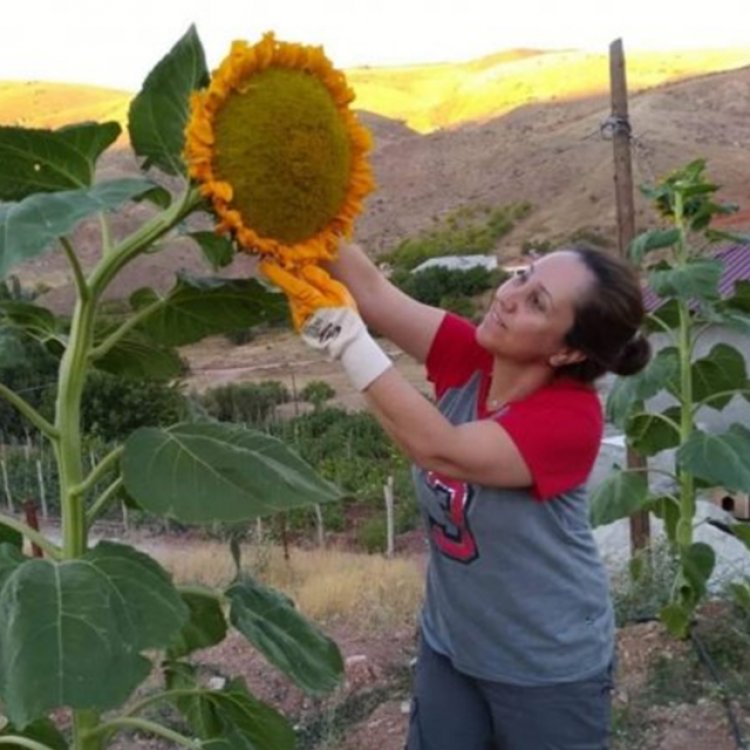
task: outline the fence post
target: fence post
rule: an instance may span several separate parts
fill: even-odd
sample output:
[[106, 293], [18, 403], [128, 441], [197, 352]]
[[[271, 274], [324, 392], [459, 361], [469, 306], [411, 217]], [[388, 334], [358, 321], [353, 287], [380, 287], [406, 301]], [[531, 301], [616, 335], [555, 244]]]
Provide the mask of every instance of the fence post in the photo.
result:
[[[631, 150], [631, 130], [629, 121], [625, 58], [621, 38], [610, 44], [610, 72], [612, 119], [614, 125], [612, 138], [613, 142], [618, 238], [618, 248], [620, 256], [627, 259], [628, 247], [635, 235], [635, 218], [632, 173]], [[650, 538], [649, 512], [641, 509], [630, 516], [631, 552], [634, 553], [648, 545]], [[627, 468], [647, 470], [648, 464], [646, 458], [627, 447]]]
[[316, 520], [318, 546], [322, 549], [325, 545], [325, 536], [324, 521], [321, 508], [319, 504], [315, 504], [314, 509]]
[[[26, 500], [23, 505], [27, 525], [36, 531], [39, 531], [39, 526], [35, 503], [31, 500]], [[39, 546], [32, 542], [31, 545], [33, 557], [43, 557], [43, 551]]]
[[48, 512], [42, 464], [41, 459], [36, 459], [37, 478], [39, 490], [39, 496], [42, 508], [42, 517], [46, 520], [48, 517]]
[[386, 556], [389, 558], [393, 557], [395, 544], [394, 543], [394, 478], [390, 474], [384, 487], [384, 494], [386, 513]]
[[0, 469], [2, 473], [2, 476], [4, 491], [6, 497], [8, 508], [13, 515], [15, 513], [15, 509], [13, 499], [10, 488], [5, 459], [4, 456], [0, 460]]
[[284, 560], [289, 563], [290, 557], [289, 542], [288, 537], [287, 516], [285, 512], [279, 514], [278, 519], [278, 524], [282, 543]]

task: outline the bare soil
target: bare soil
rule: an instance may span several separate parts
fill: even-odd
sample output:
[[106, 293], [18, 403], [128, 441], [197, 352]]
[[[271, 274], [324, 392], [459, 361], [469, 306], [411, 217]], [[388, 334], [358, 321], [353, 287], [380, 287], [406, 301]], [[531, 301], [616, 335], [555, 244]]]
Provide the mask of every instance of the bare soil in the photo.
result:
[[[332, 386], [336, 394], [335, 402], [344, 408], [354, 410], [364, 408], [365, 402], [359, 393], [352, 387], [338, 364], [330, 362], [301, 343], [292, 331], [274, 331], [260, 334], [247, 344], [236, 346], [223, 337], [212, 337], [180, 351], [189, 366], [189, 372], [184, 380], [186, 390], [200, 393], [209, 388], [229, 383], [254, 382], [269, 380], [278, 381], [286, 386], [293, 398], [309, 381], [324, 380]], [[426, 394], [431, 387], [424, 377], [424, 367], [387, 341], [380, 341], [382, 346], [408, 381]], [[280, 416], [292, 415], [303, 408], [303, 404], [294, 402], [280, 406]]]
[[[299, 750], [403, 750], [408, 721], [411, 664], [416, 650], [416, 627], [379, 633], [341, 619], [323, 625], [338, 644], [345, 662], [345, 681], [335, 693], [323, 699], [310, 699], [274, 669], [235, 632], [222, 643], [199, 653], [197, 660], [206, 676], [242, 676], [254, 694], [279, 709], [293, 721], [299, 733]], [[708, 689], [697, 700], [642, 707], [641, 693], [647, 689], [656, 660], [680, 661], [690, 658], [690, 643], [675, 641], [657, 621], [621, 627], [617, 635], [618, 666], [617, 685], [614, 696], [615, 716], [613, 750], [738, 750], [725, 707], [717, 690]], [[166, 750], [175, 746], [164, 741], [136, 734], [121, 736], [113, 746], [114, 750]], [[425, 559], [416, 533], [398, 547], [417, 552], [401, 552], [416, 557], [423, 567]], [[750, 736], [750, 713], [735, 702], [733, 707], [745, 736]], [[721, 608], [713, 611], [708, 606], [705, 617], [721, 617]], [[185, 540], [160, 539], [159, 544], [185, 544]], [[628, 725], [623, 727], [620, 718], [629, 711]]]

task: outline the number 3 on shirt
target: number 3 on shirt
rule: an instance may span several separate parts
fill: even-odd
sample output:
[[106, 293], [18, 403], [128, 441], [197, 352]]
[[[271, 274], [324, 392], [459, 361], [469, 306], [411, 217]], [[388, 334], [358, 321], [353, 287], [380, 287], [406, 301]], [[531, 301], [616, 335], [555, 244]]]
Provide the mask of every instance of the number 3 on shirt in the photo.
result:
[[469, 484], [440, 475], [434, 472], [426, 472], [426, 482], [439, 499], [440, 506], [444, 512], [444, 519], [437, 519], [430, 515], [429, 519], [432, 539], [443, 555], [462, 563], [472, 563], [479, 555], [475, 539], [469, 527], [468, 520], [468, 511], [474, 496], [474, 490]]

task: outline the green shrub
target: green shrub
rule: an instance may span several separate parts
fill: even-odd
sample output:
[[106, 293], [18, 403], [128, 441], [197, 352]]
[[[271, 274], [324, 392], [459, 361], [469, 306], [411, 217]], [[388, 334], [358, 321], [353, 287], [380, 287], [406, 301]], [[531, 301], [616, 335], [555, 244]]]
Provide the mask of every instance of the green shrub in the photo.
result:
[[42, 507], [42, 493], [43, 491], [48, 511], [52, 515], [57, 515], [59, 511], [59, 497], [57, 465], [50, 450], [43, 450], [44, 444], [38, 443], [27, 443], [23, 445], [17, 444], [5, 445], [0, 456], [3, 465], [4, 479], [7, 479], [7, 488], [4, 480], [0, 485], [0, 495], [3, 507], [10, 507], [11, 500], [17, 512], [25, 501], [33, 501], [40, 511]]
[[395, 267], [410, 270], [429, 258], [445, 255], [466, 255], [487, 253], [494, 249], [498, 240], [513, 228], [515, 221], [527, 215], [532, 208], [529, 203], [519, 203], [495, 208], [485, 206], [461, 207], [440, 220], [436, 220], [436, 226], [404, 240], [394, 249], [380, 258]]
[[380, 515], [376, 515], [368, 519], [359, 526], [357, 530], [357, 540], [359, 545], [369, 554], [382, 553], [386, 551], [387, 543], [387, 532], [385, 514]]
[[[59, 359], [48, 351], [41, 343], [5, 327], [0, 334], [0, 382], [8, 388], [23, 396], [25, 400], [47, 418], [52, 417], [52, 410], [49, 405], [52, 401], [48, 394], [54, 391], [59, 363]], [[36, 432], [26, 419], [6, 400], [2, 399], [0, 403], [0, 442], [26, 442], [30, 434]]]
[[122, 440], [139, 427], [148, 426], [166, 426], [180, 421], [186, 413], [186, 400], [180, 390], [180, 386], [145, 380], [122, 377], [99, 371], [92, 371], [87, 379], [82, 399], [82, 419], [84, 432], [106, 442]]
[[225, 338], [231, 343], [236, 346], [240, 346], [248, 343], [254, 340], [255, 336], [255, 331], [251, 328], [245, 328], [229, 332], [225, 334]]
[[330, 384], [325, 381], [319, 380], [314, 380], [308, 382], [299, 393], [299, 400], [311, 403], [317, 408], [320, 408], [324, 402], [329, 400], [336, 395], [335, 389]]
[[380, 508], [383, 504], [383, 487], [389, 476], [393, 476], [396, 496], [405, 496], [412, 493], [409, 463], [403, 454], [396, 448], [372, 415], [367, 412], [349, 413], [338, 407], [325, 407], [287, 421], [269, 426], [270, 431], [292, 447], [323, 476], [337, 484], [341, 489], [371, 506]]
[[657, 617], [661, 609], [669, 602], [670, 594], [677, 568], [677, 561], [668, 544], [661, 542], [639, 551], [627, 568], [621, 571], [614, 577], [612, 586], [616, 622], [619, 627], [642, 620]]
[[474, 320], [477, 316], [478, 312], [474, 303], [470, 298], [459, 296], [447, 296], [442, 298], [438, 306], [442, 309], [454, 313], [470, 320]]
[[232, 383], [207, 390], [198, 400], [208, 415], [221, 422], [232, 422], [259, 425], [264, 424], [273, 413], [276, 406], [291, 400], [288, 390], [280, 381], [265, 381], [257, 383]]
[[555, 249], [553, 243], [549, 240], [533, 239], [523, 241], [522, 246], [522, 255], [543, 255]]
[[576, 230], [569, 236], [566, 244], [579, 244], [591, 246], [597, 249], [605, 249], [613, 247], [613, 241], [602, 233], [599, 229], [591, 227], [581, 227]]
[[489, 270], [481, 266], [468, 269], [452, 269], [441, 266], [435, 266], [416, 272], [410, 272], [402, 269], [394, 273], [391, 277], [392, 282], [410, 296], [426, 304], [440, 307], [445, 299], [469, 298], [496, 287], [507, 278], [507, 273], [501, 269]]

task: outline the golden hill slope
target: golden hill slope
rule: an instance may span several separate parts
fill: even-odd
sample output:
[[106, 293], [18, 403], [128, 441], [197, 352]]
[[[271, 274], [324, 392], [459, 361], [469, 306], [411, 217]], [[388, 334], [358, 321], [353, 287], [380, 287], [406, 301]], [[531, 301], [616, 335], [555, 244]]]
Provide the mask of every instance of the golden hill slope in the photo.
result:
[[0, 123], [28, 127], [49, 127], [53, 128], [72, 123], [86, 121], [94, 121], [101, 122], [115, 120], [124, 125], [126, 121], [128, 108], [132, 94], [124, 91], [72, 84], [47, 83], [38, 81], [22, 82], [0, 81]]
[[[404, 122], [418, 132], [425, 133], [471, 121], [486, 120], [526, 104], [575, 99], [606, 91], [609, 84], [607, 55], [570, 50], [554, 51], [510, 50], [467, 62], [380, 68], [353, 68], [346, 73], [357, 94], [356, 107]], [[70, 84], [0, 82], [0, 123], [39, 127], [55, 127], [69, 122], [114, 119], [124, 124], [131, 93]], [[666, 82], [739, 67], [750, 64], [749, 49], [664, 52], [634, 52], [627, 55], [629, 89], [634, 92]]]
[[[526, 104], [575, 99], [609, 91], [609, 55], [573, 51], [522, 51], [495, 55], [464, 63], [387, 69], [354, 69], [346, 73], [357, 94], [357, 107], [402, 121], [422, 133], [470, 121], [486, 120]], [[713, 72], [733, 69], [750, 64], [750, 48], [741, 50], [705, 50], [673, 52], [635, 52], [627, 55], [627, 72], [629, 89], [634, 92], [668, 82]]]

